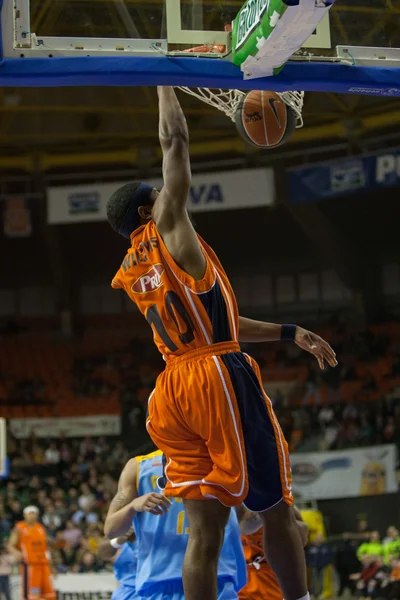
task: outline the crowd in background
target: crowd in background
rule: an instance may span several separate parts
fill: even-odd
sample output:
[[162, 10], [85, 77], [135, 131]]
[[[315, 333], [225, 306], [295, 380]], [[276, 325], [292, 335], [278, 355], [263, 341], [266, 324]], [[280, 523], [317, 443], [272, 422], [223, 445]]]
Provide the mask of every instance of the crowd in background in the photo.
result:
[[[39, 440], [33, 436], [28, 440], [13, 440], [10, 446], [11, 474], [9, 479], [0, 482], [0, 538], [3, 542], [8, 538], [15, 523], [23, 518], [23, 507], [34, 503], [40, 510], [40, 518], [48, 533], [53, 565], [58, 573], [70, 572], [81, 573], [96, 572], [111, 567], [98, 560], [96, 551], [103, 534], [103, 524], [108, 506], [117, 488], [117, 482], [121, 469], [129, 457], [123, 443], [115, 438], [62, 438], [56, 441]], [[362, 596], [388, 598], [392, 600], [399, 596], [391, 595], [400, 579], [400, 538], [398, 530], [393, 526], [389, 527], [382, 540], [378, 532], [370, 532], [366, 521], [360, 521], [355, 533], [345, 533], [326, 543], [320, 535], [312, 536], [312, 540], [307, 549], [307, 561], [312, 573], [312, 591], [316, 598], [321, 592], [323, 579], [327, 565], [334, 565], [338, 574], [340, 596], [347, 587], [353, 593]], [[27, 465], [26, 456], [32, 457]]]
[[336, 594], [339, 598], [346, 592], [361, 598], [394, 600], [400, 598], [400, 537], [399, 530], [394, 526], [389, 526], [382, 539], [378, 531], [369, 531], [367, 520], [359, 520], [356, 532], [347, 532], [333, 540], [329, 542], [324, 540], [322, 535], [317, 535], [314, 540], [306, 549], [307, 563], [310, 569], [311, 595], [315, 598], [322, 597], [325, 576], [328, 567], [334, 566], [337, 574], [337, 587]]
[[[100, 438], [62, 439], [55, 441], [44, 442], [33, 437], [28, 440], [24, 440], [11, 444], [11, 470], [9, 479], [0, 483], [0, 534], [3, 539], [7, 539], [15, 523], [23, 518], [23, 508], [28, 505], [36, 505], [40, 511], [41, 521], [46, 528], [50, 543], [53, 565], [58, 572], [95, 572], [103, 568], [96, 556], [97, 547], [103, 536], [103, 525], [108, 506], [116, 491], [119, 474], [129, 457], [121, 441], [114, 438]], [[32, 458], [27, 465], [27, 456]]]
[[[122, 467], [139, 446], [149, 444], [144, 424], [147, 399], [154, 386], [157, 375], [164, 366], [151, 342], [134, 340], [124, 347], [116, 348], [109, 352], [75, 357], [66, 371], [73, 395], [83, 407], [95, 397], [107, 400], [110, 394], [117, 394], [121, 416], [122, 439], [96, 438], [44, 440], [33, 437], [26, 440], [9, 439], [9, 452], [11, 460], [11, 478], [0, 483], [0, 537], [6, 540], [15, 522], [21, 519], [23, 507], [31, 503], [39, 507], [42, 521], [48, 531], [54, 567], [59, 572], [95, 572], [105, 567], [95, 555], [101, 536], [107, 507], [116, 490], [117, 480]], [[292, 344], [253, 345], [247, 348], [258, 361], [268, 383], [268, 369], [284, 374], [300, 368], [305, 376], [293, 395], [293, 389], [274, 382], [268, 390], [292, 452], [338, 449], [388, 443], [400, 444], [400, 345], [386, 333], [374, 333], [368, 330], [356, 334], [340, 323], [331, 324], [329, 340], [340, 358], [339, 368], [319, 371], [312, 358]], [[400, 542], [396, 542], [395, 554], [389, 554], [376, 536], [363, 531], [355, 536], [347, 534], [329, 545], [319, 538], [307, 549], [307, 560], [313, 572], [314, 596], [319, 595], [325, 565], [334, 564], [339, 575], [341, 592], [347, 585], [354, 592], [364, 596], [396, 598], [398, 576], [400, 572]], [[14, 374], [3, 374], [2, 391], [12, 390], [11, 396], [0, 396], [0, 402], [25, 405], [48, 402], [45, 381], [33, 378], [20, 379]], [[349, 399], [342, 395], [347, 382], [356, 382], [359, 390]], [[369, 536], [367, 552], [360, 550], [367, 541], [362, 537]], [[18, 336], [22, 332], [12, 332], [7, 335]]]

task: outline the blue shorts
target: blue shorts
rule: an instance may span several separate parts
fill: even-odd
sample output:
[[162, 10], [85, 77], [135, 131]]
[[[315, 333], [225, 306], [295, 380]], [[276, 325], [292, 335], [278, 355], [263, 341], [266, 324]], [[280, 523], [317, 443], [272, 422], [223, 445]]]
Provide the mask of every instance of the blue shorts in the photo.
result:
[[[184, 594], [182, 589], [176, 591], [176, 585], [168, 585], [168, 583], [164, 583], [161, 590], [160, 586], [157, 590], [155, 588], [147, 595], [138, 594], [135, 600], [185, 600]], [[231, 581], [226, 581], [218, 585], [218, 600], [238, 600], [238, 595], [234, 588], [234, 583]], [[112, 599], [114, 600], [114, 594]], [[121, 600], [119, 597], [117, 600]]]
[[111, 599], [112, 600], [138, 600], [139, 597], [136, 595], [135, 588], [132, 586], [124, 585], [120, 585], [113, 593]]

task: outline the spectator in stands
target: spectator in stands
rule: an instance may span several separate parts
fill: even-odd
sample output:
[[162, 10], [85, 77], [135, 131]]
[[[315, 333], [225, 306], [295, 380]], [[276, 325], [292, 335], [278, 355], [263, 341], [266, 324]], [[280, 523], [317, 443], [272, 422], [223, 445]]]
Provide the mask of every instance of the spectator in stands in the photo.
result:
[[326, 406], [322, 408], [321, 409], [318, 414], [318, 420], [320, 425], [323, 430], [331, 423], [332, 423], [335, 417], [334, 409], [330, 406]]
[[378, 531], [373, 531], [368, 542], [365, 542], [360, 545], [357, 551], [357, 558], [361, 561], [366, 557], [384, 557], [384, 548], [380, 540], [380, 535]]
[[41, 488], [41, 483], [40, 478], [36, 475], [30, 479], [28, 486], [28, 490], [30, 497], [34, 500], [36, 500], [39, 492]]
[[314, 542], [308, 546], [306, 553], [307, 555], [307, 564], [311, 569], [311, 586], [310, 590], [312, 595], [317, 598], [322, 595], [323, 589], [325, 572], [327, 567], [332, 564], [333, 554], [331, 549], [327, 542], [325, 542], [321, 533], [317, 533]]
[[72, 520], [75, 525], [82, 526], [87, 525], [91, 523], [98, 523], [98, 516], [95, 512], [90, 510], [90, 507], [83, 510], [79, 509], [72, 515]]
[[87, 535], [88, 548], [93, 554], [97, 554], [97, 549], [101, 540], [103, 537], [98, 526], [91, 523], [88, 527], [86, 535]]
[[356, 582], [357, 595], [363, 598], [367, 597], [372, 591], [372, 588], [369, 586], [370, 582], [374, 579], [378, 572], [382, 567], [383, 563], [382, 559], [373, 555], [369, 555], [363, 557], [361, 561], [362, 568], [361, 572], [356, 573], [351, 575], [351, 579]]
[[3, 499], [0, 496], [0, 545], [3, 539], [9, 536], [12, 526], [11, 520], [6, 510]]
[[395, 433], [395, 424], [394, 417], [392, 416], [388, 416], [386, 423], [383, 430], [383, 436], [385, 443], [389, 443], [393, 442]]
[[56, 499], [54, 503], [54, 504], [56, 515], [58, 515], [63, 523], [65, 522], [68, 515], [68, 509], [63, 499]]
[[385, 591], [384, 597], [388, 600], [398, 600], [400, 597], [400, 559], [393, 559], [391, 562], [392, 569], [391, 570], [388, 582], [388, 585]]
[[9, 502], [9, 512], [12, 525], [16, 522], [22, 519], [23, 513], [22, 505], [21, 504], [19, 500], [14, 499]]
[[4, 600], [11, 600], [10, 585], [9, 579], [12, 573], [12, 570], [15, 563], [16, 562], [14, 557], [6, 548], [5, 544], [0, 539], [0, 597]]
[[349, 533], [343, 533], [343, 539], [339, 544], [336, 551], [335, 564], [339, 579], [339, 583], [338, 596], [341, 596], [346, 588], [350, 590], [353, 596], [355, 589], [354, 581], [349, 577], [354, 573], [358, 572], [360, 564], [357, 558], [357, 548], [358, 544], [356, 540], [353, 539]]
[[54, 536], [57, 530], [61, 527], [62, 521], [61, 517], [56, 513], [54, 504], [50, 501], [42, 517], [42, 521], [48, 532], [50, 536]]
[[78, 499], [78, 505], [81, 510], [84, 510], [92, 507], [95, 501], [95, 497], [92, 493], [87, 483], [82, 483], [80, 488], [81, 492], [81, 494]]
[[394, 526], [390, 526], [387, 530], [387, 535], [384, 539], [382, 543], [383, 545], [385, 562], [388, 564], [391, 559], [396, 559], [400, 558], [400, 538], [398, 529]]
[[67, 541], [62, 549], [59, 550], [59, 558], [60, 556], [59, 563], [63, 571], [68, 571], [72, 569], [76, 563], [77, 552], [77, 548]]
[[98, 562], [94, 554], [88, 550], [83, 553], [79, 562], [74, 569], [76, 573], [95, 573], [99, 571], [101, 567]]
[[397, 528], [392, 525], [387, 528], [386, 536], [382, 541], [383, 546], [386, 546], [399, 539], [399, 532]]
[[74, 523], [70, 518], [66, 523], [65, 528], [63, 532], [63, 536], [67, 543], [71, 545], [72, 547], [76, 548], [79, 544], [82, 537], [82, 531]]
[[47, 492], [44, 490], [42, 489], [38, 491], [37, 496], [37, 500], [36, 504], [38, 505], [41, 510], [41, 512], [44, 512], [46, 504], [48, 500]]

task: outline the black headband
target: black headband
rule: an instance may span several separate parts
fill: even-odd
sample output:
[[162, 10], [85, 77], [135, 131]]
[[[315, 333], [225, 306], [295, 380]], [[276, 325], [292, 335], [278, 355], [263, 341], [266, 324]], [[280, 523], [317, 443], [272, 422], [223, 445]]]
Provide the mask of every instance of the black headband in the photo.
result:
[[130, 202], [119, 229], [119, 233], [128, 239], [132, 233], [139, 225], [140, 216], [137, 209], [141, 206], [151, 204], [150, 196], [154, 188], [150, 185], [143, 183], [141, 183], [134, 194]]

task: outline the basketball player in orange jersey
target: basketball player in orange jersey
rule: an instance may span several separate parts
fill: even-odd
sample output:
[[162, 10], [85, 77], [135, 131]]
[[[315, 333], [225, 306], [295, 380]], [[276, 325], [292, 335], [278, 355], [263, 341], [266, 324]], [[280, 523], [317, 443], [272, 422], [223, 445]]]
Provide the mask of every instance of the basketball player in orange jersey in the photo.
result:
[[21, 561], [22, 591], [23, 600], [55, 600], [56, 594], [53, 586], [51, 569], [47, 544], [47, 539], [46, 532], [43, 526], [37, 522], [39, 511], [37, 507], [33, 506], [28, 506], [23, 510], [24, 520], [17, 523], [10, 536], [9, 545], [11, 551], [18, 560]]
[[[124, 289], [152, 327], [155, 342], [166, 361], [166, 368], [157, 379], [156, 387], [149, 399], [147, 429], [153, 441], [166, 457], [166, 495], [183, 497], [189, 522], [190, 534], [183, 567], [184, 592], [187, 600], [217, 600], [217, 565], [230, 507], [244, 502], [249, 509], [260, 512], [265, 525], [264, 548], [268, 561], [277, 575], [286, 600], [308, 600], [304, 553], [294, 514], [288, 449], [270, 402], [264, 391], [258, 365], [240, 350], [239, 341], [291, 340], [314, 355], [323, 369], [325, 361], [332, 366], [337, 365], [333, 349], [318, 336], [294, 325], [277, 325], [253, 321], [239, 316], [235, 296], [225, 272], [213, 250], [197, 235], [190, 221], [186, 206], [191, 180], [187, 123], [172, 87], [158, 88], [160, 117], [159, 134], [163, 155], [163, 189], [159, 192], [145, 183], [126, 184], [114, 193], [107, 204], [107, 216], [112, 227], [130, 241], [130, 247], [112, 283], [112, 287]], [[124, 506], [125, 499], [116, 495], [113, 507]]]
[[[243, 547], [247, 566], [247, 574], [248, 578], [247, 583], [243, 589], [239, 591], [239, 600], [283, 600], [283, 594], [276, 577], [273, 571], [266, 560], [263, 550], [263, 540], [262, 521], [260, 517], [257, 513], [250, 513], [248, 511], [240, 517]], [[297, 524], [302, 541], [304, 547], [307, 543], [308, 539], [308, 528], [302, 518], [300, 511], [295, 507], [293, 507]], [[253, 533], [247, 533], [254, 530], [259, 521], [259, 529]]]

